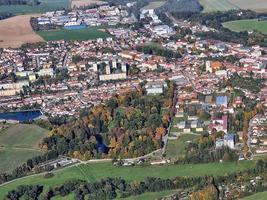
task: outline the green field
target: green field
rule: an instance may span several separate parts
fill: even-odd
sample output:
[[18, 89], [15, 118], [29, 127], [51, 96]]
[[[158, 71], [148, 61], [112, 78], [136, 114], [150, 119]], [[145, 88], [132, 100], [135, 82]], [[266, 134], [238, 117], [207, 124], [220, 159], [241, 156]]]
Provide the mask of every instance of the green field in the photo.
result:
[[257, 193], [256, 194], [243, 198], [243, 200], [266, 200], [267, 198], [267, 191], [263, 192]]
[[66, 30], [66, 29], [51, 31], [39, 31], [37, 32], [43, 39], [47, 41], [60, 40], [91, 40], [99, 38], [104, 38], [111, 37], [111, 35], [103, 31], [102, 31], [95, 27], [91, 27], [89, 28], [74, 30]]
[[41, 139], [47, 135], [48, 131], [39, 127], [35, 125], [19, 124], [12, 126], [5, 130], [0, 133], [0, 172], [13, 170], [15, 167], [24, 162], [28, 159], [34, 156], [41, 154], [40, 150], [38, 148], [38, 144]]
[[226, 11], [235, 9], [239, 9], [236, 5], [231, 3], [230, 1], [226, 0], [199, 0], [199, 3], [204, 7], [203, 12], [211, 12], [222, 11]]
[[175, 140], [168, 140], [166, 151], [166, 156], [172, 158], [174, 158], [178, 156], [183, 156], [185, 153], [185, 149], [189, 141], [193, 141], [198, 137], [197, 135], [189, 134], [186, 134], [179, 136], [179, 138]]
[[71, 4], [71, 0], [40, 0], [41, 3], [38, 5], [33, 6], [25, 5], [10, 5], [0, 6], [0, 12], [10, 12], [17, 15], [20, 14], [39, 13], [43, 13], [49, 11], [57, 10], [61, 10], [70, 8]]
[[249, 20], [240, 20], [227, 22], [223, 23], [223, 26], [226, 28], [230, 29], [230, 30], [238, 32], [243, 31], [250, 31], [257, 30], [263, 33], [267, 33], [267, 21], [259, 21], [256, 19], [251, 19]]
[[169, 178], [179, 176], [193, 176], [216, 175], [222, 175], [236, 171], [241, 171], [245, 169], [251, 168], [254, 166], [254, 162], [250, 161], [243, 161], [238, 163], [218, 163], [187, 165], [180, 165], [158, 166], [152, 166], [120, 167], [114, 167], [110, 162], [102, 163], [97, 163], [84, 165], [74, 166], [60, 170], [54, 172], [55, 176], [49, 179], [43, 178], [43, 175], [39, 175], [28, 177], [23, 178], [0, 187], [0, 199], [3, 199], [5, 194], [9, 191], [21, 185], [26, 184], [40, 184], [46, 187], [59, 185], [63, 183], [68, 180], [75, 179], [81, 179], [89, 181], [94, 181], [102, 179], [100, 178], [113, 177], [121, 177], [127, 180], [142, 180], [149, 176], [154, 177], [165, 178]]
[[164, 5], [166, 1], [167, 0], [157, 0], [159, 1], [156, 0], [154, 1], [149, 2], [149, 4], [141, 9], [155, 9], [160, 7]]
[[266, 12], [267, 10], [267, 1], [265, 0], [227, 0], [231, 3], [237, 6], [242, 9], [246, 10], [247, 9], [252, 10], [258, 12]]

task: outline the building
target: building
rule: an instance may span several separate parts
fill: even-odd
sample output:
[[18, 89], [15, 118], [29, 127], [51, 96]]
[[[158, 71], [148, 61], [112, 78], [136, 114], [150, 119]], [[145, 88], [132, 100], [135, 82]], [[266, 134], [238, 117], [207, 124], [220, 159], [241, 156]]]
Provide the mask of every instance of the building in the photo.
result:
[[227, 96], [218, 96], [216, 99], [216, 104], [217, 106], [221, 106], [227, 108], [228, 104], [228, 100]]
[[126, 73], [124, 71], [123, 73], [109, 74], [107, 74], [99, 75], [99, 80], [102, 81], [117, 80], [126, 79], [127, 77]]
[[217, 61], [206, 61], [206, 72], [210, 72], [211, 73], [215, 71], [220, 70], [222, 67], [223, 66], [221, 62]]
[[164, 87], [166, 87], [166, 83], [161, 81], [155, 81], [153, 82], [148, 82], [145, 87], [146, 89], [146, 91], [148, 95], [151, 94], [155, 95], [156, 94], [162, 94], [164, 90]]
[[225, 135], [224, 136], [224, 140], [223, 138], [224, 144], [224, 146], [228, 146], [229, 148], [234, 149], [235, 148], [236, 140], [236, 135], [232, 134], [227, 134]]

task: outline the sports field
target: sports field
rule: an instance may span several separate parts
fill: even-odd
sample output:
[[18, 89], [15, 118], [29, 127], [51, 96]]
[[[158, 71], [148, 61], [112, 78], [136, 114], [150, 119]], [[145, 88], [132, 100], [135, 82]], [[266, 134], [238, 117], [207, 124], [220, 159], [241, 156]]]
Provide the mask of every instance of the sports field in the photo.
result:
[[22, 178], [8, 184], [0, 187], [0, 199], [3, 199], [5, 194], [9, 191], [21, 185], [26, 184], [39, 184], [44, 185], [47, 189], [49, 186], [53, 186], [61, 184], [68, 180], [77, 179], [81, 179], [89, 181], [94, 181], [102, 179], [100, 178], [113, 177], [121, 177], [127, 180], [142, 180], [149, 176], [151, 177], [168, 178], [179, 176], [202, 176], [211, 174], [214, 175], [222, 175], [236, 171], [241, 171], [250, 168], [254, 166], [254, 162], [250, 161], [244, 161], [237, 163], [218, 163], [187, 165], [180, 165], [158, 166], [146, 166], [124, 167], [114, 167], [110, 162], [89, 164], [84, 165], [74, 166], [60, 170], [54, 172], [55, 176], [51, 178], [47, 179], [43, 178], [43, 175], [38, 175]]
[[238, 32], [243, 31], [250, 31], [257, 30], [263, 33], [267, 33], [267, 21], [259, 21], [256, 19], [252, 19], [250, 20], [242, 20], [232, 21], [224, 23], [223, 24], [224, 27], [230, 29], [230, 30]]
[[39, 13], [43, 13], [49, 11], [58, 10], [69, 9], [71, 5], [71, 0], [39, 0], [41, 4], [32, 6], [28, 5], [4, 5], [0, 6], [0, 12], [10, 12], [17, 15], [20, 14]]
[[232, 3], [228, 0], [199, 0], [199, 3], [204, 7], [203, 12], [211, 12], [222, 11], [226, 11], [235, 9], [239, 9], [239, 7]]
[[38, 144], [41, 139], [47, 135], [48, 131], [37, 126], [34, 125], [18, 124], [12, 126], [4, 131], [0, 132], [0, 172], [11, 171], [19, 165], [31, 158], [42, 153], [38, 148]]
[[242, 9], [248, 9], [253, 10], [257, 12], [267, 12], [267, 1], [265, 0], [227, 0], [231, 3]]
[[104, 38], [111, 37], [111, 35], [95, 27], [89, 27], [91, 28], [87, 28], [75, 30], [67, 30], [65, 29], [53, 31], [39, 31], [37, 32], [43, 39], [47, 41], [58, 40], [91, 40], [99, 38]]

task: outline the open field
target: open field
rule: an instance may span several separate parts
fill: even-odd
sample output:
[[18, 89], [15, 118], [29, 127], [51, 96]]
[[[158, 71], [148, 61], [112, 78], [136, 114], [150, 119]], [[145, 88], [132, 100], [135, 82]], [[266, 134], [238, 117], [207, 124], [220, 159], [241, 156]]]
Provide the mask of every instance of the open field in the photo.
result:
[[239, 9], [239, 7], [232, 3], [228, 0], [199, 0], [199, 3], [204, 7], [203, 12], [211, 12], [222, 11], [226, 11], [235, 9]]
[[257, 30], [263, 33], [267, 33], [267, 21], [259, 21], [256, 19], [252, 19], [250, 20], [242, 20], [232, 21], [224, 23], [223, 24], [224, 27], [230, 29], [230, 30], [238, 32], [243, 31], [250, 31]]
[[242, 9], [248, 9], [253, 10], [257, 12], [267, 12], [267, 1], [265, 0], [227, 0], [231, 3]]
[[34, 32], [30, 24], [30, 20], [31, 16], [38, 16], [36, 15], [20, 15], [22, 16], [17, 16], [9, 18], [4, 20], [0, 20], [0, 47], [4, 48], [11, 47], [17, 48], [18, 47], [25, 43], [31, 43], [40, 42], [44, 41], [41, 37]]
[[92, 27], [88, 28], [75, 30], [67, 30], [65, 29], [53, 31], [39, 31], [37, 32], [43, 39], [47, 41], [56, 40], [91, 40], [99, 38], [106, 38], [111, 36], [109, 34], [94, 27]]
[[12, 126], [5, 130], [0, 133], [0, 172], [7, 171], [11, 171], [19, 165], [31, 158], [42, 153], [38, 148], [38, 144], [41, 139], [47, 135], [48, 131], [37, 126], [34, 125], [18, 124], [13, 126]]
[[105, 1], [97, 0], [72, 0], [71, 7], [74, 8], [74, 7], [78, 8], [80, 7], [94, 5], [92, 4], [100, 5], [105, 3]]
[[141, 9], [155, 9], [160, 7], [165, 4], [166, 1], [164, 0], [161, 0], [157, 1], [152, 1], [146, 6]]
[[189, 142], [194, 141], [198, 136], [191, 134], [183, 134], [185, 135], [181, 135], [178, 139], [174, 140], [168, 140], [166, 151], [166, 156], [171, 158], [179, 156], [183, 156], [185, 153], [185, 149], [188, 143]]
[[243, 200], [266, 200], [267, 195], [267, 191], [263, 192], [260, 192], [250, 196], [243, 198]]
[[33, 6], [25, 5], [5, 5], [0, 6], [0, 12], [9, 12], [17, 15], [20, 14], [39, 13], [43, 13], [49, 11], [59, 10], [66, 9], [70, 8], [71, 4], [71, 0], [40, 0], [41, 3], [38, 5]]
[[169, 178], [179, 176], [201, 176], [209, 174], [216, 175], [222, 175], [236, 171], [241, 171], [250, 168], [254, 167], [254, 162], [250, 161], [243, 161], [238, 163], [218, 163], [187, 165], [179, 165], [157, 166], [146, 166], [124, 167], [114, 167], [110, 162], [89, 164], [84, 165], [74, 166], [67, 168], [54, 172], [55, 176], [51, 178], [46, 179], [41, 175], [32, 176], [19, 179], [6, 185], [0, 187], [0, 199], [3, 199], [5, 194], [9, 191], [15, 188], [20, 185], [27, 184], [40, 184], [45, 186], [45, 188], [61, 184], [68, 180], [81, 179], [89, 181], [94, 181], [102, 179], [100, 178], [113, 177], [121, 177], [127, 180], [144, 180], [147, 176], [163, 178]]

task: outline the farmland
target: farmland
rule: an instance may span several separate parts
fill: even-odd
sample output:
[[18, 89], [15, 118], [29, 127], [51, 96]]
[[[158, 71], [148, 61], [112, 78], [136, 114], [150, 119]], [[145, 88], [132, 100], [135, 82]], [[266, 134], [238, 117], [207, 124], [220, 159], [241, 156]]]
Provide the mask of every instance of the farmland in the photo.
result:
[[12, 47], [16, 48], [21, 46], [22, 44], [27, 43], [32, 43], [45, 41], [33, 31], [29, 21], [30, 21], [31, 16], [39, 16], [37, 15], [20, 15], [22, 16], [17, 16], [13, 17], [3, 20], [0, 21], [0, 47]]
[[267, 33], [267, 21], [258, 21], [257, 19], [254, 19], [250, 20], [240, 20], [227, 22], [223, 24], [224, 27], [236, 32], [245, 31], [250, 31], [257, 30], [263, 33]]
[[43, 13], [49, 11], [66, 9], [70, 8], [71, 4], [71, 0], [40, 0], [41, 3], [38, 5], [33, 6], [27, 5], [4, 5], [0, 6], [0, 12], [8, 12], [12, 13], [16, 15], [22, 14], [39, 13]]
[[267, 1], [265, 0], [227, 0], [231, 3], [242, 9], [248, 9], [253, 10], [257, 12], [267, 12]]
[[109, 34], [94, 27], [90, 27], [92, 28], [79, 29], [75, 30], [66, 30], [66, 29], [51, 31], [39, 31], [37, 32], [43, 39], [47, 41], [58, 40], [91, 40], [99, 38], [106, 38], [111, 36]]
[[72, 0], [71, 5], [72, 8], [76, 7], [76, 8], [80, 7], [87, 6], [95, 4], [100, 5], [104, 3], [105, 3], [105, 1], [97, 0]]
[[167, 1], [163, 0], [158, 0], [160, 1], [154, 1], [148, 2], [150, 3], [146, 6], [141, 9], [155, 9], [161, 7], [163, 5], [165, 5], [163, 4]]
[[46, 136], [48, 131], [34, 125], [18, 124], [10, 127], [0, 133], [0, 161], [1, 159], [0, 168], [0, 172], [6, 171], [10, 171], [20, 164], [24, 162], [28, 159], [34, 156], [41, 154], [38, 148], [38, 142], [45, 136]]
[[90, 181], [94, 181], [99, 180], [102, 178], [111, 177], [121, 177], [127, 180], [144, 180], [147, 176], [163, 178], [169, 178], [177, 176], [201, 176], [209, 174], [216, 175], [222, 175], [236, 171], [241, 171], [245, 169], [251, 168], [254, 166], [254, 162], [250, 161], [245, 161], [237, 163], [220, 163], [200, 164], [180, 165], [158, 166], [146, 166], [124, 167], [114, 167], [110, 162], [106, 162], [74, 166], [60, 170], [54, 172], [55, 176], [46, 180], [43, 175], [39, 175], [22, 178], [0, 187], [0, 199], [3, 199], [5, 194], [9, 191], [15, 188], [20, 185], [27, 184], [39, 184], [44, 185], [47, 189], [49, 186], [53, 186], [61, 184], [68, 180], [79, 179]]
[[222, 11], [226, 11], [235, 9], [239, 9], [239, 7], [227, 0], [199, 0], [199, 3], [204, 7], [203, 12], [211, 12]]

